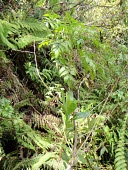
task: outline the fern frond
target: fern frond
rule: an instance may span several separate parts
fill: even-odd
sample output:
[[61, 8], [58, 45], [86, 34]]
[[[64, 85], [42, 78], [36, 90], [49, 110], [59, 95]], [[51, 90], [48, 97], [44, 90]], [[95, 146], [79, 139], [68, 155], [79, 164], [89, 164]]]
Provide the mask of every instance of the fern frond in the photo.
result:
[[32, 18], [28, 18], [25, 20], [18, 20], [18, 22], [16, 22], [16, 23], [19, 28], [19, 33], [20, 31], [22, 35], [20, 35], [17, 39], [17, 43], [15, 40], [15, 42], [19, 48], [24, 48], [24, 47], [29, 45], [30, 44], [35, 41], [42, 41], [44, 37], [48, 34], [49, 31], [48, 30], [44, 23], [41, 22], [36, 19]]
[[37, 32], [42, 32], [43, 36], [45, 32], [46, 33], [47, 33], [47, 29], [48, 29], [43, 22], [41, 22], [34, 18], [28, 18], [24, 20], [19, 20], [18, 23], [19, 26], [20, 24], [21, 28], [25, 29], [25, 28], [29, 31], [34, 33]]
[[4, 157], [3, 156], [3, 161], [2, 159], [1, 163], [2, 161], [1, 166], [0, 168], [3, 170], [12, 170], [19, 161], [17, 157], [16, 156], [16, 152], [14, 152], [16, 151], [12, 152], [8, 154]]
[[61, 161], [59, 157], [59, 160], [54, 159], [50, 160], [47, 161], [46, 164], [47, 165], [50, 167], [54, 168], [52, 169], [57, 169], [58, 167], [58, 170], [65, 170], [67, 165], [66, 160], [65, 162], [62, 158]]
[[16, 19], [18, 20], [13, 20], [12, 23], [9, 22], [5, 20], [0, 20], [0, 35], [1, 45], [6, 46], [7, 46], [12, 49], [23, 48], [28, 45], [35, 41], [42, 41], [42, 37], [43, 39], [49, 32], [47, 28], [44, 23], [41, 22], [36, 19], [32, 18], [27, 18], [26, 20], [22, 20], [19, 18]]
[[39, 134], [35, 131], [28, 125], [22, 120], [20, 119], [16, 119], [14, 123], [15, 123], [14, 125], [16, 130], [18, 142], [23, 146], [27, 147], [27, 148], [35, 150], [35, 146], [37, 146], [42, 149], [44, 150], [48, 148], [52, 147], [52, 143], [51, 145], [50, 142], [49, 142]]
[[3, 20], [0, 20], [0, 44], [6, 46], [8, 46], [10, 48], [16, 49], [16, 46], [14, 45], [10, 42], [9, 43], [8, 37], [8, 33], [9, 35], [12, 31], [13, 33], [13, 24], [9, 24], [9, 23]]
[[125, 135], [126, 129], [128, 118], [128, 114], [126, 114], [126, 115], [123, 122], [121, 123], [123, 123], [122, 128], [120, 131], [120, 137], [118, 142], [116, 151], [115, 152], [115, 160], [114, 162], [115, 166], [115, 170], [127, 170], [127, 165], [125, 155]]
[[48, 114], [43, 115], [33, 114], [33, 117], [32, 122], [35, 126], [36, 127], [40, 128], [44, 128], [52, 130], [56, 133], [57, 131], [56, 132], [56, 127], [60, 127], [62, 122], [61, 119], [51, 114], [46, 115]]
[[23, 100], [22, 100], [18, 102], [14, 105], [14, 108], [18, 110], [19, 109], [22, 107], [27, 106], [32, 106], [32, 105], [29, 100], [30, 99], [25, 99]]
[[20, 49], [21, 47], [21, 49], [31, 44], [32, 42], [37, 41], [42, 41], [42, 38], [31, 35], [23, 35], [22, 37], [18, 39], [18, 42], [15, 42]]
[[44, 155], [41, 154], [36, 157], [36, 163], [33, 164], [32, 169], [33, 170], [38, 169], [43, 165], [46, 163], [46, 165], [48, 160], [52, 161], [52, 158], [56, 158], [57, 157], [55, 153], [53, 152], [48, 152]]
[[[43, 167], [45, 169], [47, 169], [48, 166], [48, 169], [53, 169], [53, 166], [54, 168], [57, 164], [57, 161], [56, 160], [58, 157], [55, 152], [48, 152], [45, 154], [40, 154], [37, 156], [35, 156], [31, 158], [22, 160], [23, 161], [17, 162], [17, 163], [14, 167], [13, 165], [13, 170], [17, 170], [22, 168], [23, 169], [38, 170], [39, 170]], [[62, 169], [58, 168], [61, 170], [64, 170], [64, 167], [63, 169], [61, 168]]]
[[31, 166], [32, 162], [31, 159], [27, 159], [27, 158], [21, 161], [19, 161], [16, 157], [12, 156], [9, 154], [5, 157], [6, 159], [4, 162], [4, 164], [3, 169], [6, 170], [13, 170], [11, 169], [16, 170], [22, 169], [21, 170], [25, 169], [26, 170], [26, 169], [29, 170], [30, 169], [31, 170]]

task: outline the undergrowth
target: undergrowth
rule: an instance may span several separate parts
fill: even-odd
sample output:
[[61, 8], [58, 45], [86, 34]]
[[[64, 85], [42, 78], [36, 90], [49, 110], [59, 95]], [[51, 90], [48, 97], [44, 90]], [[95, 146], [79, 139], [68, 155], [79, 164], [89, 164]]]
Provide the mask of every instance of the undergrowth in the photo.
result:
[[99, 36], [99, 29], [96, 27], [91, 27], [87, 26], [82, 22], [76, 19], [67, 12], [62, 16], [60, 14], [48, 11], [40, 16], [36, 16], [31, 10], [32, 15], [28, 16], [20, 11], [15, 10], [8, 13], [3, 13], [3, 17], [0, 21], [0, 57], [1, 61], [0, 66], [0, 139], [0, 167], [4, 170], [16, 170], [21, 169], [25, 170], [52, 169], [57, 170], [86, 169], [91, 170], [106, 169], [124, 170], [128, 168], [127, 129], [128, 120], [127, 105], [128, 89], [127, 85], [128, 81], [127, 76], [128, 69], [127, 56], [128, 52], [126, 44], [102, 42]]

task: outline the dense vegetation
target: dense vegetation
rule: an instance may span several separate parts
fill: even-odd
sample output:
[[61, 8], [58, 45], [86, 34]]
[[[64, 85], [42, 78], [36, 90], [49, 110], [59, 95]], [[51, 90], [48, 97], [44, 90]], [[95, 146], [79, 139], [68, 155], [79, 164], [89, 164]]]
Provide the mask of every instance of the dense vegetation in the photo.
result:
[[85, 170], [124, 170], [128, 169], [128, 1], [126, 0], [62, 0], [31, 0], [27, 1], [23, 0], [0, 0], [0, 97], [0, 166], [1, 170], [39, 170], [43, 169], [62, 170]]

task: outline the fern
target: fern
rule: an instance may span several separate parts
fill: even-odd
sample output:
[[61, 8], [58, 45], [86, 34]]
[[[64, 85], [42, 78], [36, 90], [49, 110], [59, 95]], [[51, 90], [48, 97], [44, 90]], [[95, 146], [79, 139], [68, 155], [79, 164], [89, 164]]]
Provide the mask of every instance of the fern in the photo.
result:
[[52, 147], [52, 143], [51, 145], [50, 142], [49, 142], [38, 133], [35, 131], [21, 119], [18, 119], [18, 118], [13, 122], [16, 132], [16, 136], [18, 140], [18, 141], [21, 145], [27, 147], [25, 148], [36, 150], [36, 147], [38, 147], [44, 150], [48, 148]]
[[51, 114], [39, 115], [36, 113], [35, 112], [32, 116], [32, 119], [30, 120], [30, 124], [35, 126], [34, 127], [34, 128], [43, 129], [44, 129], [50, 133], [51, 134], [52, 132], [52, 136], [54, 133], [56, 137], [57, 134], [57, 136], [61, 136], [61, 132], [62, 133], [60, 129], [62, 125], [62, 123], [61, 119]]
[[47, 163], [48, 160], [53, 161], [50, 159], [55, 158], [57, 157], [55, 153], [53, 152], [48, 152], [44, 155], [41, 154], [36, 157], [36, 161], [32, 166], [32, 170], [39, 169], [42, 165], [43, 164]]
[[[24, 159], [23, 161], [19, 162], [18, 163], [18, 160], [16, 164], [13, 164], [13, 170], [17, 170], [22, 168], [23, 169], [37, 170], [42, 169], [47, 169], [49, 170], [54, 168], [55, 170], [58, 164], [58, 160], [57, 162], [58, 157], [55, 152], [48, 152], [45, 154], [40, 154], [36, 156], [34, 156], [30, 159]], [[61, 162], [60, 160], [58, 170], [64, 170], [65, 168], [65, 167], [62, 160]], [[9, 166], [8, 165], [8, 170], [12, 170], [9, 167], [12, 167], [12, 163], [11, 166]], [[14, 160], [16, 161], [16, 159]], [[6, 167], [7, 169], [7, 166]]]
[[7, 155], [3, 158], [3, 163], [1, 167], [2, 170], [12, 170], [19, 161], [17, 157], [14, 155], [17, 153], [13, 152]]
[[21, 49], [31, 44], [32, 42], [37, 41], [41, 41], [42, 39], [42, 38], [31, 35], [27, 34], [29, 35], [24, 35], [20, 38], [19, 38], [17, 43], [15, 40], [16, 45]]
[[[14, 105], [14, 109], [18, 109], [17, 110], [21, 108], [22, 107], [27, 106], [31, 106], [32, 105], [29, 100], [30, 99], [26, 99], [22, 100], [18, 102]], [[29, 98], [28, 94], [27, 97]]]
[[4, 20], [0, 20], [0, 40], [1, 40], [0, 44], [4, 46], [8, 46], [10, 48], [16, 49], [16, 46], [9, 41], [8, 36], [9, 35], [13, 34], [15, 32], [15, 28], [17, 30], [18, 29], [15, 24], [12, 24]]
[[[67, 165], [66, 161], [62, 159], [58, 158], [61, 160], [57, 161], [56, 159], [48, 160], [44, 165], [47, 167], [48, 166], [53, 168], [56, 169], [58, 168], [58, 170], [65, 170]], [[48, 170], [49, 170], [49, 169], [48, 168]]]
[[21, 21], [19, 18], [18, 25], [20, 25], [22, 29], [26, 28], [27, 30], [34, 33], [34, 35], [38, 35], [36, 34], [39, 33], [37, 34], [42, 33], [43, 36], [45, 32], [46, 34], [47, 32], [47, 28], [44, 24], [44, 23], [37, 20], [38, 19], [30, 18], [30, 17], [26, 19]]
[[[38, 154], [38, 148], [42, 153], [46, 153], [47, 149], [53, 148], [53, 144], [45, 138], [41, 136], [41, 134], [32, 129], [30, 126], [25, 123], [20, 115], [16, 113], [15, 112], [13, 108], [10, 104], [9, 100], [2, 98], [0, 101], [0, 114], [1, 118], [0, 123], [1, 126], [0, 131], [2, 137], [2, 133], [9, 132], [13, 131], [14, 134], [12, 134], [17, 140], [19, 145], [27, 149], [29, 149], [32, 155], [37, 152]], [[14, 167], [15, 163], [16, 163], [18, 167], [19, 164], [17, 164], [18, 159], [15, 155], [16, 153], [13, 155], [10, 153], [6, 155], [4, 153], [3, 146], [1, 145], [0, 147], [1, 153], [0, 155], [2, 159], [5, 156], [6, 158], [5, 162], [4, 160], [4, 165], [6, 170], [12, 169], [12, 167]], [[27, 163], [25, 162], [24, 162], [19, 163], [24, 166], [24, 163]], [[3, 140], [3, 137], [0, 139]], [[6, 139], [7, 140], [8, 140], [7, 136]], [[7, 158], [8, 157], [10, 157], [10, 159]]]
[[6, 46], [9, 48], [14, 49], [20, 48], [20, 49], [25, 47], [31, 44], [32, 42], [37, 41], [42, 41], [43, 39], [49, 32], [47, 28], [44, 23], [41, 22], [36, 19], [32, 18], [28, 18], [24, 19], [17, 16], [16, 15], [12, 21], [0, 20], [0, 35], [1, 45]]
[[125, 137], [126, 129], [128, 118], [128, 112], [125, 117], [123, 122], [121, 123], [123, 123], [122, 127], [120, 131], [120, 136], [117, 146], [115, 153], [115, 162], [114, 160], [115, 166], [115, 170], [127, 170], [127, 165], [125, 155]]
[[36, 19], [32, 18], [28, 18], [23, 20], [19, 19], [17, 23], [16, 21], [14, 22], [13, 20], [14, 24], [16, 22], [17, 27], [19, 27], [19, 33], [20, 31], [21, 35], [20, 34], [15, 42], [16, 44], [19, 48], [24, 48], [24, 47], [29, 45], [30, 44], [35, 41], [42, 41], [43, 39], [48, 33], [49, 32], [47, 28], [44, 24], [44, 23], [41, 22]]

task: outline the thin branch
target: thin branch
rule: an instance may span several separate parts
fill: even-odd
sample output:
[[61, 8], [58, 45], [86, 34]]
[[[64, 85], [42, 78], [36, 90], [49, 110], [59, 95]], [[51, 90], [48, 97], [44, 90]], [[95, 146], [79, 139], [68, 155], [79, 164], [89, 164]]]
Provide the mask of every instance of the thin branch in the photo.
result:
[[[61, 159], [63, 150], [62, 146], [60, 149], [60, 152], [58, 160], [58, 164], [56, 166], [55, 170], [58, 170]], [[63, 143], [62, 142], [62, 144], [63, 144]]]
[[36, 71], [38, 75], [39, 79], [40, 79], [44, 86], [45, 87], [48, 89], [48, 87], [41, 77], [39, 71], [37, 61], [36, 53], [36, 49], [35, 40], [33, 46], [34, 48], [34, 53], [33, 51], [34, 55], [34, 56], [36, 67]]
[[76, 93], [78, 93], [78, 97], [77, 98], [79, 102], [80, 98], [80, 89], [85, 80], [84, 78], [80, 83], [78, 88], [78, 92]]
[[78, 138], [77, 133], [76, 122], [74, 119], [74, 144], [72, 156], [71, 160], [69, 164], [69, 165], [66, 170], [72, 170], [75, 164], [77, 153], [77, 148]]
[[[20, 50], [11, 49], [11, 51], [19, 52], [24, 53], [34, 54], [34, 52], [28, 51], [24, 50], [26, 51]], [[1, 51], [6, 52], [8, 50], [0, 50]]]

